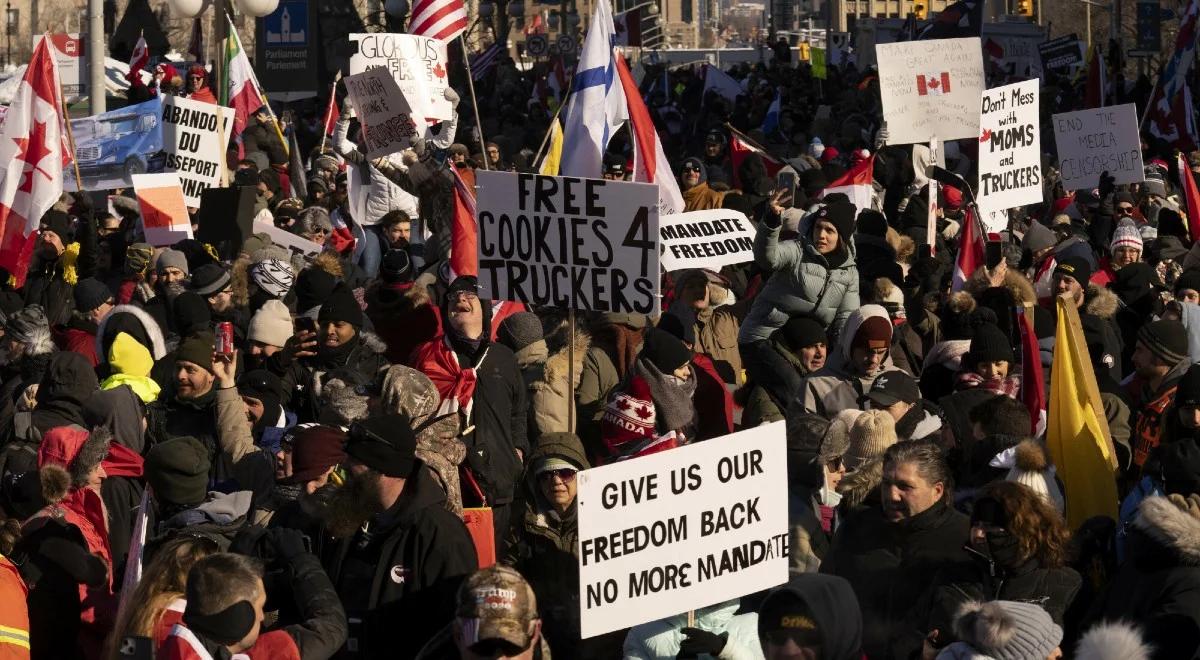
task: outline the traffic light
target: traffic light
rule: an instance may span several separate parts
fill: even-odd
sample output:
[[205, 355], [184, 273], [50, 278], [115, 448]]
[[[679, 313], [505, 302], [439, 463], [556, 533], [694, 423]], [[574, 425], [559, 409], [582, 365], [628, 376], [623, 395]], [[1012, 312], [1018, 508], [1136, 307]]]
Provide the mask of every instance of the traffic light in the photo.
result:
[[1030, 17], [1034, 15], [1033, 6], [1033, 0], [1017, 0], [1016, 7], [1016, 13], [1019, 15]]
[[811, 54], [810, 53], [810, 44], [806, 42], [801, 42], [798, 44], [799, 54], [799, 61], [810, 61]]
[[925, 4], [921, 3], [916, 3], [913, 7], [913, 14], [917, 20], [925, 20], [927, 17], [927, 8]]

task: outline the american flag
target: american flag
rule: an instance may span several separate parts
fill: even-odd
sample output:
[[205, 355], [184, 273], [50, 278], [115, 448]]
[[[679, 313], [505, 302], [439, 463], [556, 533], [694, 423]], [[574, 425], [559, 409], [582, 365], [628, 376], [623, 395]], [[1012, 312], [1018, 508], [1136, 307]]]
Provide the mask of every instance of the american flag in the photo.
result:
[[463, 0], [416, 0], [412, 7], [412, 18], [409, 24], [409, 34], [439, 39], [443, 41], [450, 41], [465, 31], [468, 25], [468, 19]]
[[476, 81], [482, 80], [491, 69], [494, 68], [505, 49], [498, 43], [495, 43], [471, 58], [470, 63], [472, 78]]

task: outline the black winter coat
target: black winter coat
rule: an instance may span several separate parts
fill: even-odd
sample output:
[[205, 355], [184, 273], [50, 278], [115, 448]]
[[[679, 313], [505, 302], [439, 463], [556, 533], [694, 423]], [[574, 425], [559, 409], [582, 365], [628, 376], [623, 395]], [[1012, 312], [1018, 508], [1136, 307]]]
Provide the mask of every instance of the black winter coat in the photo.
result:
[[901, 646], [908, 629], [906, 622], [913, 604], [930, 585], [938, 571], [971, 561], [963, 547], [968, 538], [969, 522], [967, 517], [949, 507], [944, 496], [934, 506], [909, 520], [897, 523], [887, 521], [880, 506], [872, 506], [851, 516], [835, 534], [832, 545], [821, 566], [821, 572], [841, 576], [849, 581], [855, 592], [863, 614], [863, 652], [872, 659], [907, 658], [911, 649]]
[[412, 658], [436, 632], [454, 616], [457, 590], [462, 579], [476, 570], [478, 565], [473, 542], [463, 522], [445, 508], [445, 495], [419, 460], [413, 476], [406, 482], [404, 492], [391, 509], [375, 517], [364, 530], [342, 541], [331, 561], [329, 574], [350, 618], [362, 620], [360, 624], [351, 624], [349, 648], [358, 648], [358, 654], [347, 656], [366, 658], [385, 657]]
[[[473, 432], [464, 433], [463, 440], [468, 450], [466, 462], [480, 483], [489, 505], [502, 505], [511, 503], [515, 496], [523, 466], [515, 451], [520, 450], [523, 456], [530, 456], [530, 446], [527, 429], [528, 423], [528, 403], [525, 384], [513, 352], [507, 347], [497, 343], [488, 345], [486, 355], [476, 367], [478, 380], [473, 398], [473, 407], [469, 424], [474, 426]], [[460, 353], [460, 363], [467, 363]], [[470, 495], [464, 486], [464, 497]]]

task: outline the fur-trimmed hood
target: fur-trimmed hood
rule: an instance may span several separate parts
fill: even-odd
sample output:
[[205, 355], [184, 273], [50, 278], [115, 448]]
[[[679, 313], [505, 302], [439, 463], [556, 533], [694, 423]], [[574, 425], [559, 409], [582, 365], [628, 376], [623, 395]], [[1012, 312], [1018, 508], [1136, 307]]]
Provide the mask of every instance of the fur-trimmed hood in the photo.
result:
[[[1003, 285], [1017, 303], [1037, 304], [1037, 297], [1032, 283], [1024, 276], [1015, 269], [1007, 269]], [[977, 297], [991, 287], [982, 269], [977, 269], [964, 284], [964, 290]]]
[[1087, 660], [1149, 660], [1152, 650], [1150, 646], [1143, 642], [1140, 632], [1129, 623], [1117, 621], [1103, 623], [1089, 630], [1080, 640], [1076, 648], [1075, 657]]
[[[567, 346], [563, 345], [560, 349], [550, 355], [546, 360], [543, 381], [547, 383], [556, 383], [567, 375], [569, 351]], [[574, 352], [576, 366], [573, 385], [577, 387], [583, 363], [583, 359], [591, 345], [591, 335], [577, 327], [574, 338]]]
[[846, 474], [838, 485], [837, 490], [843, 497], [842, 503], [850, 507], [855, 507], [864, 503], [872, 493], [878, 488], [882, 481], [882, 471], [883, 459], [879, 458], [866, 463], [855, 470]]
[[1120, 308], [1120, 301], [1117, 295], [1109, 289], [1093, 284], [1089, 284], [1085, 297], [1084, 311], [1088, 313], [1103, 319], [1112, 319]]
[[[115, 307], [102, 319], [98, 326], [95, 341], [96, 357], [106, 363], [108, 354], [107, 348], [118, 333], [106, 331], [117, 315], [126, 314], [132, 316], [141, 326], [145, 338], [149, 340], [151, 345], [146, 347], [150, 352], [155, 361], [162, 359], [167, 354], [166, 343], [162, 330], [152, 316], [139, 307], [131, 304], [122, 304]], [[139, 336], [131, 334], [136, 340]], [[110, 333], [113, 337], [106, 337]]]
[[1180, 509], [1165, 497], [1148, 497], [1139, 506], [1139, 512], [1134, 521], [1134, 526], [1156, 543], [1173, 552], [1181, 564], [1192, 566], [1200, 566], [1200, 520]]

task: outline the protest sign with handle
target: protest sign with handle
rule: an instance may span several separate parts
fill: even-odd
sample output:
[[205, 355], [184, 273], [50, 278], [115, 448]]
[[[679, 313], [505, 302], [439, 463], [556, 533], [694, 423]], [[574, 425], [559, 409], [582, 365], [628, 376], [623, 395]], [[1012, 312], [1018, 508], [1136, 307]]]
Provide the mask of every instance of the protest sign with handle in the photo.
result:
[[367, 156], [372, 159], [400, 151], [406, 148], [423, 133], [425, 121], [410, 105], [395, 81], [386, 70], [375, 68], [345, 78], [346, 87], [361, 123]]
[[653, 184], [487, 171], [476, 171], [479, 272], [482, 297], [545, 306], [596, 311], [652, 313], [659, 307], [659, 236], [658, 187]]
[[1057, 114], [1052, 117], [1063, 185], [1066, 191], [1097, 187], [1101, 173], [1107, 171], [1118, 185], [1145, 181], [1136, 109], [1133, 103]]
[[157, 173], [155, 174], [134, 174], [132, 178], [139, 205], [146, 241], [155, 247], [172, 245], [181, 240], [193, 238], [191, 220], [186, 206], [179, 176], [174, 173]]
[[661, 262], [666, 272], [700, 267], [716, 271], [726, 265], [753, 261], [753, 245], [756, 234], [755, 226], [740, 212], [726, 208], [660, 216], [660, 235], [662, 247]]
[[1043, 198], [1042, 187], [1039, 115], [1039, 81], [1035, 79], [986, 90], [982, 94], [980, 116], [978, 205], [981, 211], [1010, 208], [1026, 204], [1040, 203]]
[[882, 106], [888, 129], [888, 144], [928, 143], [935, 136], [943, 141], [978, 137], [978, 103], [984, 87], [984, 74], [981, 45], [978, 37], [876, 44]]
[[581, 630], [585, 638], [698, 609], [775, 586], [788, 579], [787, 462], [784, 422], [777, 422], [719, 438], [578, 472], [577, 511]]
[[389, 72], [407, 99], [411, 101], [414, 112], [424, 118], [443, 121], [451, 119], [454, 113], [454, 106], [445, 99], [445, 92], [449, 85], [448, 59], [446, 43], [436, 38], [406, 34], [376, 33], [352, 33], [349, 38], [356, 48], [349, 61], [349, 73], [353, 75], [375, 68], [382, 68]]
[[[162, 98], [162, 135], [163, 147], [166, 152], [166, 171], [178, 173], [187, 207], [199, 208], [204, 190], [220, 186], [222, 170], [225, 166], [226, 147], [222, 142], [223, 135], [227, 145], [232, 131], [233, 109], [213, 104], [165, 94]], [[223, 129], [218, 122], [223, 122]]]

